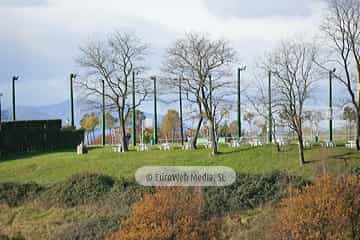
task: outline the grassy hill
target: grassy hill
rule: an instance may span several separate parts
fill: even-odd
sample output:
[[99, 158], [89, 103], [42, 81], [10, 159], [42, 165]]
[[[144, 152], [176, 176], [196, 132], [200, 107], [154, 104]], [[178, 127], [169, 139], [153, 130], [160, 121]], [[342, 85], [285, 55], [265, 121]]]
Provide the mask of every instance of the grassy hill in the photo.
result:
[[298, 163], [297, 145], [291, 145], [281, 152], [277, 152], [274, 146], [265, 146], [257, 148], [243, 147], [235, 149], [224, 146], [220, 147], [221, 155], [214, 157], [210, 156], [209, 150], [203, 149], [192, 151], [175, 150], [167, 152], [156, 150], [152, 150], [148, 152], [141, 152], [131, 151], [127, 153], [114, 153], [110, 147], [102, 148], [92, 148], [88, 154], [80, 156], [73, 152], [32, 153], [20, 154], [0, 158], [0, 182], [36, 182], [42, 184], [54, 183], [63, 180], [72, 175], [83, 172], [99, 173], [109, 175], [118, 178], [124, 177], [128, 178], [132, 177], [135, 172], [139, 167], [153, 165], [190, 165], [227, 166], [232, 167], [235, 171], [243, 173], [254, 173], [258, 174], [267, 173], [277, 170], [285, 171], [293, 175], [300, 175], [310, 180], [317, 176], [326, 172], [329, 173], [340, 174], [349, 172], [353, 166], [360, 166], [360, 156], [357, 152], [340, 147], [333, 149], [327, 149], [316, 147], [305, 152], [306, 160], [310, 162], [301, 168]]

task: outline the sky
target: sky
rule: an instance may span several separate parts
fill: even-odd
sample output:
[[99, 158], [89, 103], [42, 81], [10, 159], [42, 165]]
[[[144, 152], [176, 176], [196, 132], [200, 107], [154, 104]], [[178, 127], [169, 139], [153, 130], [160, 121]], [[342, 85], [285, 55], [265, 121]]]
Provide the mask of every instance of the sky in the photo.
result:
[[324, 6], [320, 0], [254, 0], [250, 1], [238, 0], [135, 0], [128, 1], [116, 0], [0, 0], [0, 92], [4, 92], [3, 103], [9, 107], [11, 99], [11, 79], [13, 75], [19, 75], [20, 79], [16, 84], [17, 104], [37, 106], [61, 102], [69, 98], [69, 73], [79, 71], [74, 59], [79, 55], [78, 47], [91, 40], [104, 40], [115, 30], [125, 31], [134, 33], [151, 46], [151, 53], [147, 60], [150, 67], [149, 74], [159, 74], [165, 51], [176, 39], [191, 31], [206, 33], [212, 38], [227, 38], [239, 54], [240, 64], [246, 64], [248, 69], [244, 76], [244, 80], [250, 84], [252, 71], [256, 63], [264, 53], [276, 45], [281, 40], [295, 36], [305, 35], [310, 37], [318, 33]]

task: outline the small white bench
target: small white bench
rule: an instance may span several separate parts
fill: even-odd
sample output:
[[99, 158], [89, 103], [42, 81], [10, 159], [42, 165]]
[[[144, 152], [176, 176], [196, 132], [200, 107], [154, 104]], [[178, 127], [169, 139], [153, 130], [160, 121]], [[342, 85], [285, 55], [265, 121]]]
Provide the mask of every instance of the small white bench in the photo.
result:
[[253, 140], [255, 141], [250, 141], [249, 143], [251, 147], [255, 147], [262, 146], [263, 145], [261, 141], [257, 140]]
[[77, 146], [77, 154], [80, 155], [88, 153], [88, 151], [86, 145], [85, 146], [82, 142], [81, 144]]
[[193, 146], [190, 142], [186, 142], [183, 146], [182, 149], [185, 150], [193, 150]]
[[234, 140], [230, 142], [230, 147], [236, 148], [240, 147], [240, 142], [235, 140]]
[[355, 149], [356, 149], [356, 142], [354, 141], [348, 141], [347, 145], [346, 143], [345, 146], [346, 148]]
[[147, 144], [139, 144], [138, 148], [137, 149], [137, 150], [142, 152], [147, 151], [149, 151], [149, 145]]
[[329, 142], [331, 141], [327, 142], [326, 143], [325, 147], [328, 148], [335, 148], [336, 146], [337, 145], [333, 142]]
[[122, 147], [122, 145], [121, 144], [117, 145], [117, 146], [112, 148], [114, 152], [120, 152], [118, 153], [123, 152]]
[[171, 149], [171, 145], [169, 143], [165, 143], [160, 145], [160, 150], [166, 151], [170, 151]]
[[212, 143], [210, 142], [206, 142], [208, 143], [204, 143], [204, 146], [206, 149], [210, 149], [212, 147]]
[[311, 149], [312, 148], [312, 144], [308, 141], [303, 141], [303, 145], [305, 149]]
[[283, 140], [279, 140], [281, 141], [278, 141], [279, 146], [284, 146], [288, 144], [288, 143]]

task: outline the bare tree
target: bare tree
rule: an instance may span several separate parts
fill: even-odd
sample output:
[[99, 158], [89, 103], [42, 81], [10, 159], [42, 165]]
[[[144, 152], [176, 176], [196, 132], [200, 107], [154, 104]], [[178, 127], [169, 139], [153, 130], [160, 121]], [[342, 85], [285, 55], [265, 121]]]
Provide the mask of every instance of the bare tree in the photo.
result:
[[307, 99], [308, 100], [315, 81], [317, 81], [318, 73], [315, 62], [318, 52], [317, 48], [300, 40], [296, 40], [292, 41], [284, 41], [272, 54], [268, 63], [268, 69], [272, 71], [274, 77], [272, 83], [272, 87], [274, 94], [274, 99], [278, 104], [279, 110], [282, 117], [284, 119], [288, 122], [290, 128], [296, 133], [299, 147], [299, 161], [301, 166], [305, 163], [304, 152], [303, 130], [304, 114], [304, 105]]
[[360, 86], [359, 88], [360, 82], [360, 0], [327, 0], [328, 5], [327, 14], [322, 24], [321, 29], [330, 43], [330, 49], [333, 54], [332, 58], [329, 62], [331, 65], [331, 69], [336, 66], [337, 70], [335, 76], [346, 88], [349, 94], [351, 101], [355, 108], [357, 116], [357, 122], [356, 141], [357, 149], [360, 150]]
[[[145, 68], [143, 64], [147, 53], [148, 48], [137, 36], [127, 33], [122, 33], [117, 31], [105, 42], [91, 42], [84, 46], [80, 47], [80, 55], [76, 61], [85, 71], [84, 77], [79, 78], [76, 83], [83, 90], [86, 95], [87, 99], [95, 102], [102, 94], [102, 81], [105, 81], [105, 94], [108, 108], [117, 112], [120, 124], [121, 140], [123, 151], [128, 151], [128, 138], [129, 134], [126, 133], [126, 121], [132, 109], [131, 94], [134, 87], [137, 97], [137, 101], [135, 107], [139, 106], [145, 99], [148, 96], [149, 82], [139, 76], [144, 72]], [[134, 86], [132, 84], [131, 77], [134, 72], [137, 76]]]
[[163, 69], [166, 74], [177, 76], [182, 76], [183, 80], [182, 85], [184, 92], [187, 92], [188, 99], [187, 100], [197, 105], [199, 114], [199, 118], [196, 130], [195, 136], [192, 140], [193, 145], [196, 149], [196, 142], [204, 117], [209, 121], [211, 133], [212, 153], [214, 155], [218, 153], [216, 130], [216, 117], [217, 107], [221, 105], [220, 103], [228, 94], [226, 88], [232, 83], [225, 79], [231, 72], [230, 65], [236, 61], [236, 55], [234, 50], [226, 40], [211, 40], [206, 35], [194, 33], [190, 33], [179, 39], [167, 51], [166, 60]]

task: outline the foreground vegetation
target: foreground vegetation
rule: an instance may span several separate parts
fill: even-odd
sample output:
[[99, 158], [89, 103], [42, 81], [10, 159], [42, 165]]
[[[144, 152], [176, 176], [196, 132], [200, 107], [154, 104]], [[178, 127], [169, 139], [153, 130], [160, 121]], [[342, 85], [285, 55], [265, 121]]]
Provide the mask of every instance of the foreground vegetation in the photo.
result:
[[[213, 158], [207, 149], [192, 151], [175, 150], [166, 152], [157, 150], [139, 153], [134, 151], [123, 153], [112, 152], [111, 148], [92, 148], [88, 154], [79, 156], [72, 152], [31, 153], [2, 157], [0, 163], [0, 235], [8, 236], [14, 239], [86, 239], [132, 239], [133, 223], [137, 219], [150, 220], [154, 218], [160, 221], [169, 221], [151, 215], [155, 210], [147, 209], [148, 205], [141, 199], [163, 198], [168, 192], [159, 193], [158, 189], [141, 187], [134, 182], [133, 175], [137, 168], [147, 165], [219, 165], [232, 167], [238, 172], [237, 181], [231, 186], [224, 188], [203, 188], [202, 199], [197, 199], [201, 215], [192, 216], [197, 221], [188, 226], [196, 226], [203, 231], [205, 226], [209, 226], [207, 234], [217, 234], [218, 239], [264, 239], [276, 218], [292, 210], [290, 205], [282, 211], [278, 211], [278, 203], [285, 195], [289, 186], [297, 188], [314, 183], [317, 177], [325, 174], [340, 175], [360, 174], [360, 157], [357, 152], [340, 147], [333, 149], [327, 149], [316, 146], [304, 152], [308, 163], [302, 168], [298, 166], [297, 145], [290, 145], [278, 153], [275, 146], [253, 148], [246, 146], [236, 149], [221, 146], [221, 154]], [[171, 208], [171, 204], [178, 205], [182, 197], [178, 197], [172, 202], [167, 201], [162, 205], [170, 207], [158, 210], [166, 215]], [[173, 227], [165, 234], [173, 234], [173, 231], [189, 231], [198, 236], [202, 235], [194, 229], [185, 229]], [[185, 211], [175, 214], [184, 214], [184, 220], [195, 211]], [[151, 236], [145, 224], [143, 231]], [[150, 215], [145, 216], [140, 215], [146, 210]], [[314, 208], [319, 209], [315, 198]], [[313, 219], [310, 215], [303, 218]], [[286, 236], [287, 229], [282, 229]], [[303, 213], [308, 208], [306, 204]], [[311, 195], [306, 198], [313, 199]], [[314, 213], [310, 208], [309, 213]]]
[[[149, 214], [154, 213], [156, 209], [165, 213], [175, 208], [159, 208], [159, 204], [150, 205], [150, 201], [141, 200], [143, 194], [149, 193], [145, 199], [151, 198], [156, 189], [142, 187], [129, 180], [119, 180], [105, 175], [89, 174], [80, 174], [58, 183], [45, 186], [34, 184], [0, 184], [0, 235], [15, 236], [20, 235], [30, 239], [103, 239], [122, 227], [118, 224], [127, 217], [134, 203], [140, 200], [140, 205], [146, 209]], [[276, 172], [264, 176], [258, 175], [238, 174], [236, 183], [231, 186], [223, 188], [203, 188], [200, 201], [201, 214], [196, 217], [200, 220], [206, 222], [215, 219], [220, 219], [242, 211], [251, 211], [258, 208], [275, 203], [283, 196], [289, 186], [300, 187], [307, 183], [300, 177], [290, 177], [285, 173]], [[163, 214], [135, 216], [140, 219], [156, 218], [161, 224], [162, 220], [158, 218]], [[190, 203], [196, 200], [191, 197], [181, 205], [186, 206]], [[130, 232], [124, 235], [131, 236], [131, 227], [129, 220], [126, 225], [130, 228]], [[164, 202], [161, 206], [166, 206], [168, 197], [165, 197]], [[178, 205], [179, 196], [172, 204]], [[146, 223], [143, 230], [148, 232]], [[142, 209], [139, 214], [146, 212]], [[163, 193], [167, 196], [167, 190]], [[186, 214], [180, 211], [179, 214]]]

